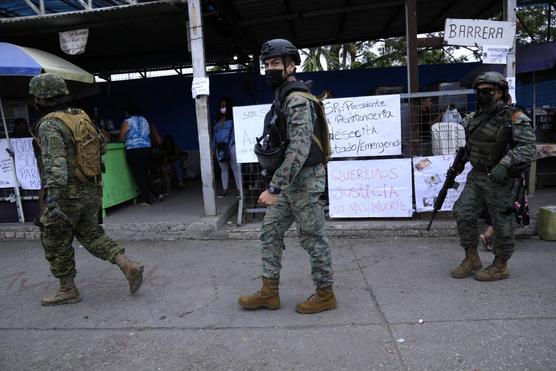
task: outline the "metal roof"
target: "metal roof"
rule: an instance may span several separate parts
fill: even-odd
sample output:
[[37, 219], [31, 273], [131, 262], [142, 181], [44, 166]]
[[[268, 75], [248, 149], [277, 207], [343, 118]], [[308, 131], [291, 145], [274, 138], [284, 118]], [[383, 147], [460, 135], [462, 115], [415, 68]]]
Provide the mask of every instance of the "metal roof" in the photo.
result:
[[[185, 1], [143, 1], [134, 5], [127, 5], [131, 0], [92, 0], [93, 10], [84, 10], [79, 0], [45, 0], [45, 13], [52, 13], [41, 16], [30, 16], [34, 12], [21, 0], [2, 0], [0, 4], [0, 41], [42, 49], [63, 57], [87, 70], [98, 74], [136, 70], [187, 66], [191, 64], [191, 57], [187, 49], [187, 5]], [[256, 56], [261, 44], [268, 39], [279, 37], [289, 39], [300, 48], [405, 35], [405, 0], [280, 0], [202, 0], [206, 58], [209, 65], [232, 61], [235, 54], [240, 62], [248, 62], [250, 54]], [[472, 18], [485, 19], [501, 12], [503, 0], [417, 0], [418, 33], [443, 31], [445, 18]], [[59, 48], [58, 32], [89, 27], [89, 39], [85, 53], [77, 56], [64, 55]]]

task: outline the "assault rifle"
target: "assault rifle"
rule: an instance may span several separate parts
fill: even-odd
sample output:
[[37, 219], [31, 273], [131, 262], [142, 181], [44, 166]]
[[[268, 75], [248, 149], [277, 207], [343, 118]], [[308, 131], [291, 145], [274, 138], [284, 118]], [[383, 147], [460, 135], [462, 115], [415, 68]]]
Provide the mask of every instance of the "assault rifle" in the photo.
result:
[[435, 199], [434, 206], [431, 218], [426, 230], [429, 231], [433, 221], [438, 211], [441, 209], [447, 195], [448, 190], [451, 188], [456, 188], [460, 185], [454, 180], [458, 174], [457, 169], [462, 169], [465, 155], [465, 147], [460, 147], [457, 152], [453, 162], [449, 168], [446, 175], [446, 179], [444, 183], [442, 188]]

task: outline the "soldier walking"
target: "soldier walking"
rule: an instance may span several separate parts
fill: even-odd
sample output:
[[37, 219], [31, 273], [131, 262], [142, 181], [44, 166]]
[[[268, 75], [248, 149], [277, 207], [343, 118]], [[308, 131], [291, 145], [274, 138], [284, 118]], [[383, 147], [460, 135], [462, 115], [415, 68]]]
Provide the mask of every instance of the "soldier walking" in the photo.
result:
[[[464, 122], [467, 142], [467, 160], [471, 162], [473, 169], [468, 175], [465, 187], [454, 207], [461, 244], [465, 251], [465, 257], [461, 264], [450, 272], [453, 278], [465, 278], [475, 273], [475, 278], [480, 281], [494, 281], [509, 278], [507, 263], [513, 253], [515, 241], [514, 190], [524, 167], [527, 167], [535, 151], [535, 136], [528, 117], [519, 109], [509, 105], [508, 83], [504, 76], [496, 72], [487, 72], [478, 75], [473, 84], [476, 93], [477, 111], [467, 116]], [[479, 241], [478, 230], [478, 219], [486, 207], [492, 219], [494, 231], [494, 261], [484, 270], [477, 249]]]
[[102, 137], [84, 111], [66, 106], [69, 94], [65, 81], [57, 74], [45, 73], [32, 78], [29, 85], [29, 92], [33, 97], [35, 106], [43, 116], [32, 128], [35, 151], [39, 166], [42, 187], [46, 190], [46, 206], [40, 218], [41, 240], [52, 274], [61, 281], [59, 288], [53, 296], [42, 298], [42, 305], [55, 305], [73, 303], [80, 301], [80, 295], [74, 283], [76, 272], [72, 240], [76, 237], [92, 255], [118, 265], [128, 281], [131, 294], [135, 293], [142, 284], [144, 266], [137, 262], [129, 260], [124, 254], [124, 249], [107, 236], [98, 222], [98, 215], [101, 205], [101, 152], [104, 145]]
[[305, 301], [296, 305], [297, 312], [306, 314], [319, 312], [336, 308], [336, 301], [332, 287], [333, 283], [333, 273], [329, 242], [326, 236], [324, 213], [319, 198], [325, 188], [326, 170], [324, 165], [327, 159], [323, 147], [329, 149], [328, 135], [323, 135], [327, 130], [324, 114], [319, 115], [318, 100], [309, 93], [306, 85], [296, 80], [295, 75], [296, 65], [300, 65], [300, 56], [297, 48], [287, 40], [275, 39], [262, 44], [261, 57], [266, 69], [266, 78], [274, 95], [273, 105], [265, 118], [265, 131], [260, 143], [256, 144], [255, 151], [270, 180], [268, 187], [259, 197], [259, 203], [268, 207], [261, 230], [262, 278], [262, 289], [253, 295], [239, 297], [239, 305], [246, 309], [276, 309], [280, 308], [279, 281], [285, 231], [296, 221], [302, 247], [307, 251], [310, 257], [312, 276], [317, 291]]

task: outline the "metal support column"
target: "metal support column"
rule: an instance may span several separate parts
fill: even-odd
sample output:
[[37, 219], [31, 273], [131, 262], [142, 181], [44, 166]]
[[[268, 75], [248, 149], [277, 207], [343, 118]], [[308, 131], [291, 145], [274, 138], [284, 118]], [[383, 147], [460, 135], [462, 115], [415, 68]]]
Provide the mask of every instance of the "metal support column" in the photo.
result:
[[[200, 157], [204, 211], [206, 216], [212, 216], [216, 215], [216, 205], [214, 183], [214, 172], [210, 146], [209, 127], [208, 95], [201, 95], [195, 98], [195, 104], [198, 133]], [[189, 30], [191, 48], [193, 72], [193, 77], [202, 78], [206, 78], [206, 72], [203, 35], [202, 18], [200, 0], [188, 0]]]
[[[516, 5], [517, 0], [503, 0], [503, 15], [504, 21], [507, 21], [513, 23], [515, 28], [516, 20]], [[508, 54], [507, 59], [506, 73], [506, 77], [515, 77], [515, 68], [516, 44], [516, 40], [514, 36], [512, 47]]]
[[417, 19], [416, 0], [405, 0], [406, 28], [407, 61], [407, 73], [408, 93], [414, 93], [419, 91], [418, 69], [417, 60]]

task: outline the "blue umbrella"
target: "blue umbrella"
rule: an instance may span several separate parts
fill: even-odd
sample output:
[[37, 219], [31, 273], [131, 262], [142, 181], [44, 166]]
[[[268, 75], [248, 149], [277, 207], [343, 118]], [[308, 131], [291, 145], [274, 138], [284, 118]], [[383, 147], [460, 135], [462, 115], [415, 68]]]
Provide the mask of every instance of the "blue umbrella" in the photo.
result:
[[[0, 112], [7, 141], [7, 150], [11, 158], [17, 209], [20, 223], [25, 221], [19, 191], [19, 186], [15, 170], [15, 163], [2, 103], [1, 96], [12, 96], [23, 97], [27, 95], [28, 89], [28, 83], [30, 78], [44, 72], [54, 73], [59, 75], [66, 80], [84, 83], [94, 83], [94, 76], [77, 66], [57, 56], [47, 52], [36, 49], [18, 46], [13, 44], [0, 42]], [[75, 90], [70, 86], [70, 91]]]

